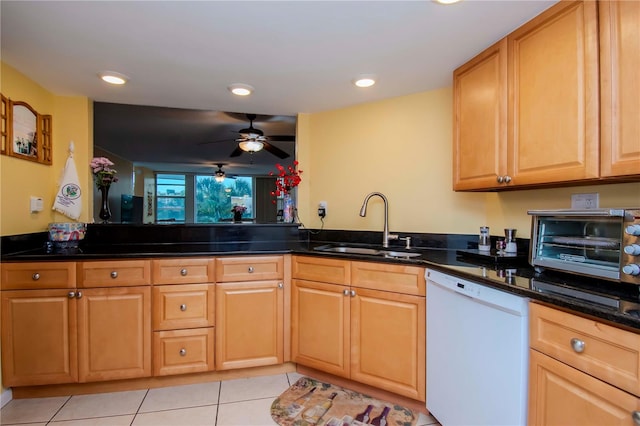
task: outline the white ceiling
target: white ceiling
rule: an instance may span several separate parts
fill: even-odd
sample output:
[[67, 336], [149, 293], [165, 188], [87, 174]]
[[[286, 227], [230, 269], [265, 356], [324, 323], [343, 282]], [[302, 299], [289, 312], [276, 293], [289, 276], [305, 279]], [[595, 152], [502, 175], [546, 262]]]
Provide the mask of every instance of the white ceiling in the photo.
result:
[[[212, 110], [291, 115], [301, 112], [315, 112], [443, 87], [451, 84], [452, 70], [556, 1], [488, 1], [468, 0], [446, 7], [428, 0], [412, 1], [2, 1], [1, 5], [1, 59], [57, 95], [84, 95], [96, 101]], [[111, 87], [97, 79], [97, 72], [111, 70], [127, 74], [132, 79], [125, 87]], [[378, 75], [379, 83], [368, 90], [354, 88], [350, 81], [361, 72]], [[226, 89], [233, 82], [249, 83], [257, 89], [250, 98], [233, 97]]]
[[[498, 1], [466, 0], [446, 7], [429, 0], [411, 1], [19, 1], [1, 0], [0, 5], [1, 29], [1, 59], [50, 91], [60, 96], [84, 96], [98, 102], [285, 116], [322, 111], [449, 86], [455, 68], [553, 4], [557, 0], [508, 0]], [[178, 148], [172, 155], [181, 164], [209, 162], [264, 163], [272, 167], [277, 158], [263, 152], [230, 159], [228, 155], [235, 145], [220, 145], [219, 152], [194, 149], [198, 158], [185, 158], [187, 150], [169, 139], [166, 146], [159, 146], [160, 135], [149, 133], [150, 126], [141, 120], [145, 129], [136, 132], [136, 143], [124, 143], [121, 136], [121, 150], [139, 144], [146, 136], [158, 152]], [[228, 138], [249, 123], [237, 119], [219, 126], [225, 133], [201, 132], [208, 141]], [[131, 77], [125, 86], [110, 86], [98, 79], [97, 74], [105, 70], [117, 71]], [[243, 98], [231, 95], [226, 86], [237, 81], [255, 86], [254, 95]], [[351, 82], [357, 74], [376, 74], [379, 83], [368, 89], [357, 89]], [[267, 118], [256, 127], [264, 126], [265, 134], [273, 134]], [[175, 123], [175, 134], [186, 134]], [[125, 158], [129, 153], [112, 150]], [[114, 121], [112, 131], [117, 132], [118, 126]], [[189, 143], [203, 145], [195, 139]]]

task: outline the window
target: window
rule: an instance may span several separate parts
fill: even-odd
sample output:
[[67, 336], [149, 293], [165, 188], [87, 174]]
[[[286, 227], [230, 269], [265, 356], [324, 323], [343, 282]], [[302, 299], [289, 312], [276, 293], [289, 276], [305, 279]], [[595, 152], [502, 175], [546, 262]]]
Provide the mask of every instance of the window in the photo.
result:
[[157, 206], [156, 210], [157, 214], [156, 219], [157, 222], [185, 222], [185, 208], [186, 186], [186, 177], [182, 174], [156, 174], [156, 181]]
[[253, 205], [253, 179], [250, 177], [225, 178], [223, 182], [216, 182], [211, 175], [201, 175], [196, 177], [195, 200], [195, 223], [208, 223], [224, 221], [230, 221], [233, 216], [231, 210], [234, 205], [247, 207], [242, 217], [249, 219], [254, 218]]

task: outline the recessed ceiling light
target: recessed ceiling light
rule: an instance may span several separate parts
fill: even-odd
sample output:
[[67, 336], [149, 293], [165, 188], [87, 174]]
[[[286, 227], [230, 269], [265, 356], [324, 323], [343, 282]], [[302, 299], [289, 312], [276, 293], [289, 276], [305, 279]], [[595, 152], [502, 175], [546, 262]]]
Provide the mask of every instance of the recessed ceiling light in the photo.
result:
[[251, 85], [240, 83], [235, 83], [228, 86], [228, 90], [232, 92], [234, 94], [240, 96], [247, 96], [251, 94], [254, 90], [254, 89]]
[[129, 77], [123, 74], [117, 72], [109, 71], [104, 71], [99, 73], [99, 77], [104, 81], [111, 84], [118, 85], [122, 85], [129, 81]]
[[361, 87], [364, 88], [373, 86], [376, 83], [375, 76], [371, 75], [361, 75], [354, 79], [353, 82], [357, 87]]

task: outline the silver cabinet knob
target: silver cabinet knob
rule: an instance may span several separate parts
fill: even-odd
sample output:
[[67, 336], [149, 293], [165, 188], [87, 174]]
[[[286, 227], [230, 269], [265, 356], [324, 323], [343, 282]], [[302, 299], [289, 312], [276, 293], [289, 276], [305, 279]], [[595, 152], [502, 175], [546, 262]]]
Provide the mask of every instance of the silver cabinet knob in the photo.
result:
[[70, 291], [68, 294], [68, 298], [72, 299], [72, 297], [73, 299], [76, 295], [74, 291]]
[[281, 282], [279, 283], [278, 284], [278, 288], [282, 289], [284, 286], [285, 285]]
[[254, 271], [254, 268], [251, 266], [248, 267], [248, 272], [251, 273], [255, 272]]
[[349, 290], [348, 289], [344, 289], [343, 291], [343, 295], [346, 296], [350, 295], [349, 294]]
[[180, 310], [183, 311], [183, 312], [187, 310], [187, 305], [185, 304], [181, 304], [180, 306]]
[[186, 276], [187, 274], [187, 269], [185, 268], [181, 269], [180, 272], [181, 276]]
[[181, 356], [185, 356], [187, 351], [185, 350], [187, 349], [184, 348], [180, 349], [179, 353]]
[[356, 296], [356, 292], [355, 290], [351, 290], [350, 293], [351, 297], [355, 297]]
[[503, 176], [497, 176], [497, 179], [496, 179], [498, 183], [503, 183], [504, 179]]
[[39, 280], [40, 279], [40, 275], [39, 273], [35, 273], [32, 275], [32, 279], [35, 281]]
[[576, 338], [572, 338], [570, 342], [573, 349], [576, 353], [582, 353], [585, 349], [585, 342], [581, 340]]
[[633, 411], [631, 416], [633, 420], [636, 425], [640, 425], [640, 411]]
[[505, 177], [504, 175], [504, 183], [510, 183], [512, 179], [510, 176], [506, 175]]
[[78, 299], [82, 298], [82, 294], [83, 295], [81, 291], [77, 291], [76, 294], [76, 298]]
[[110, 273], [110, 277], [113, 279], [117, 278], [118, 277], [118, 273], [117, 271], [113, 271]]

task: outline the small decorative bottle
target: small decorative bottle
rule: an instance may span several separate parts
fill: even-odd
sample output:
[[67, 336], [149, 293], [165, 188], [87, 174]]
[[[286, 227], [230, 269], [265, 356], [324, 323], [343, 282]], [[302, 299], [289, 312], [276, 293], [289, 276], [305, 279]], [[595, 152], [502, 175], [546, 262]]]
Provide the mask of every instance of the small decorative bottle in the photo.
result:
[[373, 405], [368, 405], [366, 409], [361, 413], [358, 414], [355, 418], [355, 420], [360, 422], [364, 424], [366, 424], [369, 422], [371, 410], [373, 409]]
[[286, 407], [286, 410], [290, 418], [295, 418], [305, 407], [305, 403], [308, 402], [314, 392], [316, 391], [317, 387], [313, 387], [306, 393], [299, 397]]
[[333, 392], [324, 402], [313, 407], [304, 412], [302, 416], [305, 421], [310, 424], [314, 425], [318, 423], [318, 422], [331, 407], [333, 403], [333, 399], [337, 396], [337, 392]]
[[386, 406], [385, 406], [381, 414], [373, 419], [371, 422], [371, 425], [382, 426], [386, 426], [387, 424], [387, 416], [390, 410], [390, 408]]

